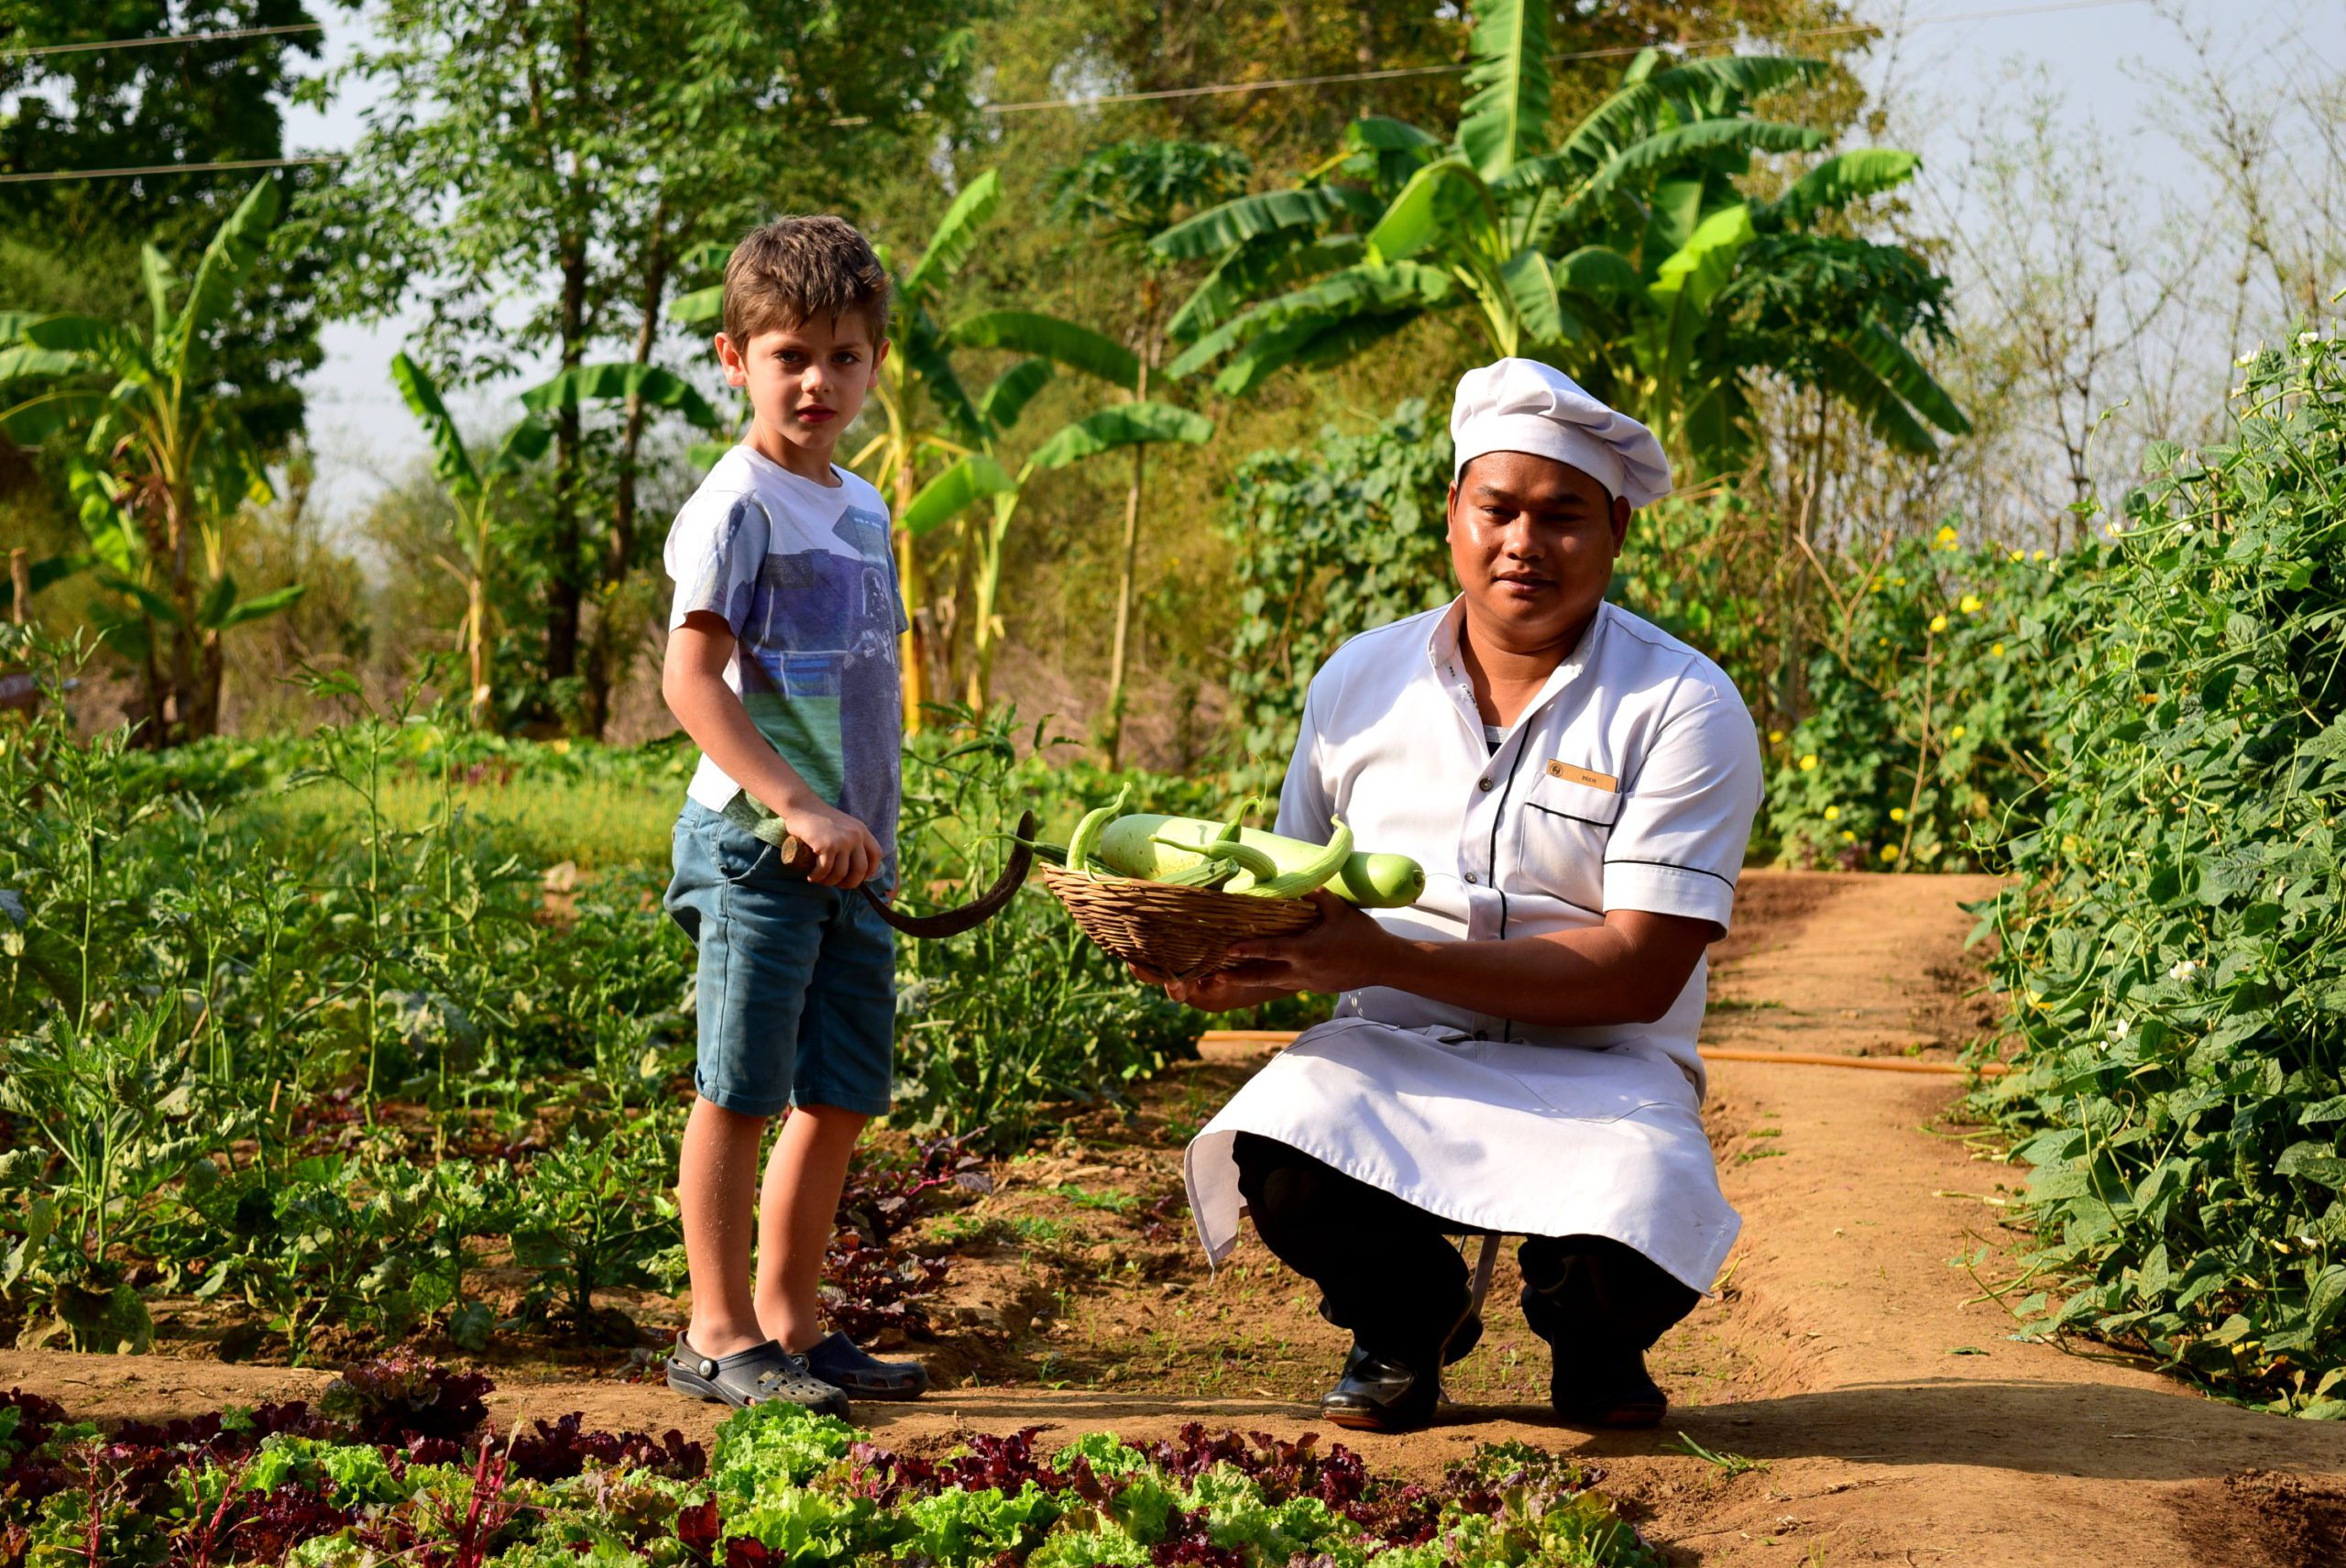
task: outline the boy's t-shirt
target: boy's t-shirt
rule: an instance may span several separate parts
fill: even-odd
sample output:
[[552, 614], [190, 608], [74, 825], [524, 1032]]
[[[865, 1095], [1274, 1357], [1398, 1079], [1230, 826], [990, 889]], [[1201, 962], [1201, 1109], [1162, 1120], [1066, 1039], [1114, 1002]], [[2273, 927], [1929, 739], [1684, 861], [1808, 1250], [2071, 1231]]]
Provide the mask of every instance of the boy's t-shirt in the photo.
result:
[[[834, 466], [835, 488], [801, 477], [742, 444], [722, 456], [677, 514], [664, 547], [664, 565], [676, 587], [668, 626], [674, 630], [693, 610], [720, 614], [737, 640], [725, 675], [762, 736], [824, 800], [864, 823], [886, 856], [880, 880], [893, 883], [903, 719], [897, 638], [908, 628], [889, 544], [889, 514], [882, 497], [861, 477]], [[687, 792], [692, 801], [721, 812], [739, 786], [704, 754]]]

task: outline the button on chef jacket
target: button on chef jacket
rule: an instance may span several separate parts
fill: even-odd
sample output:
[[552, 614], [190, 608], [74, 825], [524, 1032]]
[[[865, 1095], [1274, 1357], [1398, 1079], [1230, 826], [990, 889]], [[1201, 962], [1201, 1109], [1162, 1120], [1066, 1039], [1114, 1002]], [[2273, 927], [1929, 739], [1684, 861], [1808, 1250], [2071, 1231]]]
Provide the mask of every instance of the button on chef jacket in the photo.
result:
[[[1341, 647], [1313, 679], [1280, 802], [1277, 832], [1323, 842], [1341, 814], [1363, 850], [1408, 854], [1426, 868], [1426, 893], [1409, 909], [1370, 911], [1387, 929], [1414, 939], [1487, 940], [1596, 927], [1613, 908], [1685, 916], [1726, 930], [1761, 784], [1760, 753], [1749, 711], [1724, 672], [1689, 646], [1608, 602], [1514, 725], [1487, 736], [1458, 646], [1464, 601], [1360, 635]], [[1539, 1235], [1604, 1234], [1635, 1248], [1696, 1290], [1708, 1289], [1740, 1225], [1722, 1195], [1700, 1115], [1705, 1077], [1695, 1047], [1706, 993], [1706, 959], [1656, 1022], [1567, 1028], [1522, 1022], [1504, 993], [1465, 1008], [1378, 986], [1344, 993], [1332, 1020], [1307, 1032], [1253, 1079], [1189, 1146], [1184, 1168], [1201, 1243], [1216, 1263], [1235, 1245], [1240, 1201], [1231, 1146], [1241, 1130], [1280, 1140], [1461, 1227]]]

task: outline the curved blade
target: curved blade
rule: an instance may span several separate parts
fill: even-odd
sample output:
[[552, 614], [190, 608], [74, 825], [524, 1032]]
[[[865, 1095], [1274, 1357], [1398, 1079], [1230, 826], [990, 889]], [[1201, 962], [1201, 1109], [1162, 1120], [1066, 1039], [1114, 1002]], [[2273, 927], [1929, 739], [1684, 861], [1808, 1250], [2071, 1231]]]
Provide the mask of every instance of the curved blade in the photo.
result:
[[969, 905], [926, 916], [910, 916], [899, 912], [865, 884], [859, 890], [882, 920], [895, 929], [916, 938], [934, 939], [954, 936], [975, 928], [1007, 906], [1026, 878], [1035, 854], [1029, 843], [1037, 827], [1033, 812], [1023, 813], [1015, 832], [1015, 848], [1003, 871], [985, 894]]

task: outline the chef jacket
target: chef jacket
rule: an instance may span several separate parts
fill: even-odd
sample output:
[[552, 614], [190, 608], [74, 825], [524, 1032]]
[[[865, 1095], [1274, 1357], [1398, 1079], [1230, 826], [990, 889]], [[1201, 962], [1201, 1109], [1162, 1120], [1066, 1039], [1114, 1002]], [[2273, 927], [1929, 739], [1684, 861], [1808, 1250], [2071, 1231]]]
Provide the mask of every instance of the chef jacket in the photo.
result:
[[[1341, 813], [1362, 849], [1411, 855], [1426, 867], [1426, 893], [1408, 910], [1373, 912], [1388, 929], [1415, 938], [1487, 940], [1599, 926], [1610, 909], [1638, 910], [1700, 919], [1725, 932], [1762, 784], [1760, 754], [1751, 717], [1729, 679], [1709, 659], [1637, 616], [1604, 602], [1575, 648], [1491, 748], [1459, 650], [1463, 600], [1355, 637], [1330, 659], [1310, 686], [1299, 738], [1281, 792], [1278, 833], [1324, 842]], [[1636, 1046], [1677, 1062], [1700, 1097], [1705, 1075], [1695, 1047], [1706, 993], [1707, 960], [1698, 962], [1670, 1010], [1657, 1022], [1562, 1028], [1512, 1018], [1503, 996], [1474, 1011], [1380, 987], [1346, 993], [1336, 1014], [1460, 1030], [1475, 1037], [1581, 1047]]]

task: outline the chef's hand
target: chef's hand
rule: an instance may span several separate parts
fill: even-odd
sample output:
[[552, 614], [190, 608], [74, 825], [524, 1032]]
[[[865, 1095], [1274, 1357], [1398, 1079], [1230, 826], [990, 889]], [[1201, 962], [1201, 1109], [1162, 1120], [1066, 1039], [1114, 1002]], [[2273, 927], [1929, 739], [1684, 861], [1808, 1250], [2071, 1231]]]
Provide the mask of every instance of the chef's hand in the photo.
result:
[[1162, 985], [1169, 1000], [1210, 1013], [1224, 1013], [1260, 1005], [1291, 994], [1291, 987], [1251, 983], [1238, 970], [1225, 970], [1208, 976], [1185, 981], [1171, 979], [1134, 965], [1134, 976], [1146, 983]]
[[1360, 989], [1389, 972], [1390, 952], [1398, 940], [1362, 910], [1322, 889], [1309, 895], [1321, 910], [1321, 919], [1308, 929], [1291, 936], [1251, 939], [1233, 944], [1229, 951], [1237, 963], [1212, 978], [1283, 993], [1305, 991], [1332, 994]]

